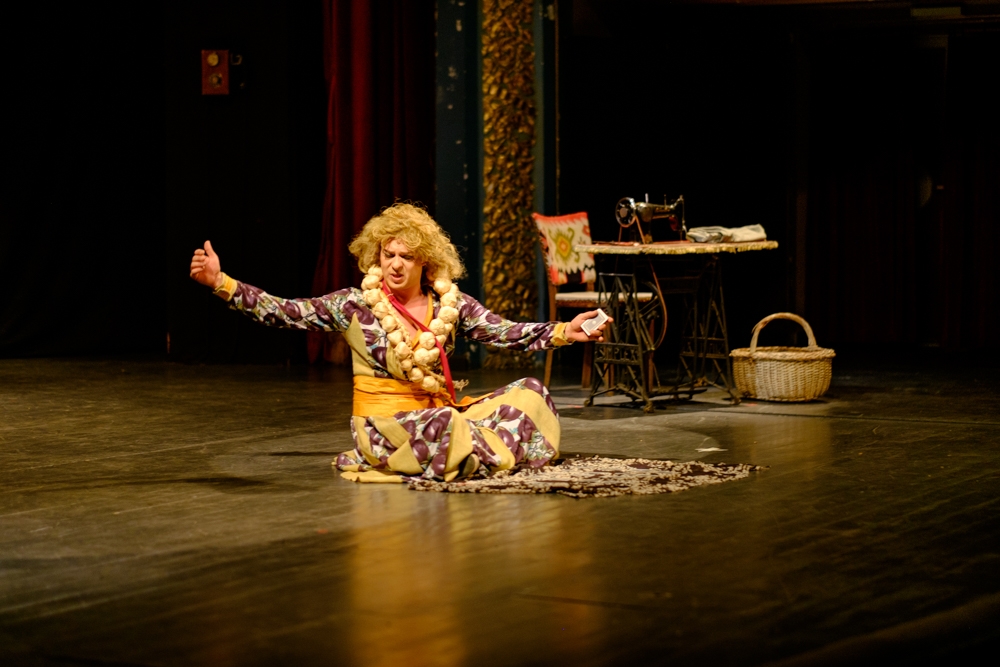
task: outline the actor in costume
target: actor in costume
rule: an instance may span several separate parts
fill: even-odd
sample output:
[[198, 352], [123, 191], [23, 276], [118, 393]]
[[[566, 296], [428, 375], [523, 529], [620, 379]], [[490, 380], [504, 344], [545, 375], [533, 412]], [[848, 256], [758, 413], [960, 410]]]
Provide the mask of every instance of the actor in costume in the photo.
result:
[[600, 338], [603, 326], [588, 336], [580, 326], [597, 311], [580, 314], [570, 323], [517, 323], [492, 313], [452, 282], [466, 273], [454, 245], [425, 210], [401, 202], [372, 217], [349, 247], [364, 275], [360, 289], [351, 287], [312, 299], [282, 299], [221, 273], [219, 258], [208, 241], [193, 254], [190, 277], [211, 288], [233, 308], [269, 326], [342, 332], [352, 352], [354, 392], [351, 426], [355, 447], [334, 461], [345, 477], [354, 481], [399, 482], [410, 476], [447, 482], [460, 477], [508, 469], [520, 463], [539, 468], [557, 456], [560, 437], [559, 419], [547, 389], [535, 378], [520, 379], [485, 396], [458, 401], [447, 360], [457, 336], [512, 350], [533, 351]]

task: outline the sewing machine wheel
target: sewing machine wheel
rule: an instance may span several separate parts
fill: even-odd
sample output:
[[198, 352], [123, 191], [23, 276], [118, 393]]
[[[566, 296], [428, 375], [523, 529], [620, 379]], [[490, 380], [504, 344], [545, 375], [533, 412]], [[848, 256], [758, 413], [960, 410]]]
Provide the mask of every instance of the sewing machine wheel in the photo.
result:
[[619, 200], [616, 206], [615, 213], [616, 219], [622, 227], [630, 227], [635, 221], [635, 203], [634, 198], [626, 197]]
[[649, 329], [654, 350], [660, 347], [665, 337], [668, 323], [668, 314], [665, 300], [657, 278], [654, 274], [650, 280], [643, 280], [638, 287], [638, 292], [652, 292], [652, 298], [648, 301], [640, 303], [640, 312]]

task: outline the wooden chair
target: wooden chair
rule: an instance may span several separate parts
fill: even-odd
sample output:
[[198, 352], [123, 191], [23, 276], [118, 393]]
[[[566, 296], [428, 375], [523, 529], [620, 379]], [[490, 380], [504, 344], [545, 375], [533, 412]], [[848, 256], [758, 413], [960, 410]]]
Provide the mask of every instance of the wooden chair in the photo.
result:
[[[589, 310], [598, 308], [598, 294], [593, 290], [597, 278], [593, 254], [576, 252], [573, 247], [578, 244], [589, 244], [591, 240], [587, 213], [581, 212], [559, 216], [545, 216], [538, 213], [533, 214], [545, 260], [548, 289], [549, 319], [556, 320], [558, 308]], [[584, 361], [582, 379], [582, 387], [589, 387], [593, 354], [593, 343], [584, 343]], [[554, 349], [547, 350], [543, 383], [548, 386], [550, 382]], [[559, 291], [562, 286], [576, 287], [571, 291]]]
[[[564, 308], [583, 310], [592, 310], [598, 307], [600, 295], [593, 289], [597, 278], [594, 255], [576, 252], [573, 246], [591, 243], [588, 217], [585, 211], [561, 216], [544, 216], [534, 212], [533, 217], [537, 227], [547, 270], [550, 320], [557, 320], [557, 309]], [[584, 356], [582, 378], [582, 387], [590, 388], [594, 348], [594, 343], [588, 341], [584, 346]], [[550, 382], [554, 350], [550, 349], [546, 353], [544, 383], [547, 387]], [[636, 296], [641, 300], [652, 299], [652, 293], [640, 293]], [[570, 286], [576, 289], [564, 290], [558, 289]]]

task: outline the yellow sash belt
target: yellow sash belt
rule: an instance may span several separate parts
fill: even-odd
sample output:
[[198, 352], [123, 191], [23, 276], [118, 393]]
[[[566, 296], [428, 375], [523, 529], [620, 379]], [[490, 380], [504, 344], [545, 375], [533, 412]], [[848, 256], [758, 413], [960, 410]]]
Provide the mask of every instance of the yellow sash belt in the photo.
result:
[[487, 398], [489, 394], [473, 397], [465, 397], [454, 404], [446, 394], [431, 394], [415, 383], [399, 381], [393, 378], [380, 378], [356, 375], [353, 379], [354, 386], [353, 399], [353, 415], [362, 417], [377, 416], [394, 416], [397, 412], [448, 406], [462, 410]]
[[414, 383], [400, 381], [393, 378], [381, 378], [362, 376], [353, 376], [353, 415], [365, 417], [374, 416], [392, 416], [398, 412], [445, 406], [451, 404], [440, 396], [431, 394]]

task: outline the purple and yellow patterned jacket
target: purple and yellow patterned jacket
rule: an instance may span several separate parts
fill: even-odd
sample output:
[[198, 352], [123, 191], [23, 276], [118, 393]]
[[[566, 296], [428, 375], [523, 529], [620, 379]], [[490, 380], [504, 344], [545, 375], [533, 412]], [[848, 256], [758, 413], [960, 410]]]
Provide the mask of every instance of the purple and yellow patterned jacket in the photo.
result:
[[[354, 375], [407, 381], [384, 330], [364, 299], [361, 290], [353, 287], [336, 291], [321, 297], [301, 299], [285, 299], [271, 295], [253, 286], [237, 281], [229, 306], [269, 326], [343, 333], [352, 350]], [[444, 347], [449, 356], [454, 350], [456, 334], [482, 343], [518, 351], [537, 351], [570, 343], [565, 334], [566, 322], [529, 323], [513, 322], [491, 312], [475, 299], [461, 292], [458, 303], [459, 317], [452, 334]], [[438, 296], [432, 293], [433, 312], [432, 317], [436, 317], [441, 305]]]

